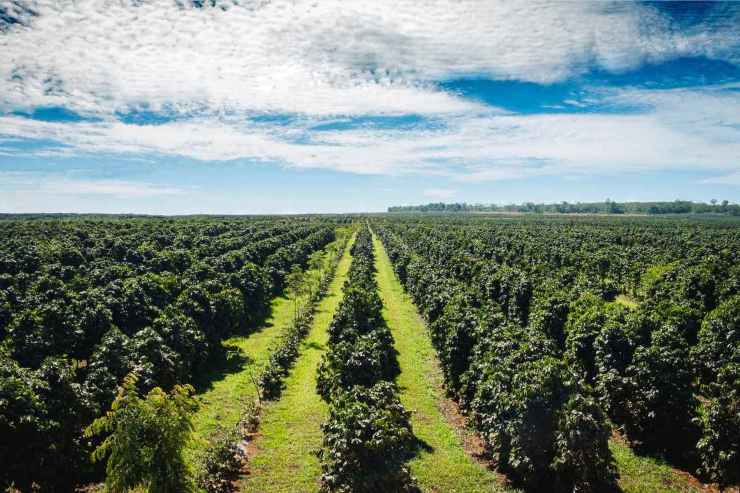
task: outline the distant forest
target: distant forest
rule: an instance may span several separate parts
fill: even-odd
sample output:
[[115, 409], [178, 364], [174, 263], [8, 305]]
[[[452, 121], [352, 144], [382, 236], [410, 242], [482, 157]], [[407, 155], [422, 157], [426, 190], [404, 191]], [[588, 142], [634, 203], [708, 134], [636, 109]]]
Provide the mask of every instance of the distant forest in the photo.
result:
[[447, 203], [432, 203], [420, 205], [394, 206], [388, 208], [388, 212], [439, 212], [452, 213], [485, 212], [542, 213], [587, 214], [718, 214], [740, 216], [740, 204], [731, 204], [726, 200], [707, 203], [678, 200], [670, 202], [619, 202], [608, 200], [601, 202], [584, 202], [570, 203], [565, 201], [558, 203], [536, 203], [530, 202], [519, 204], [500, 205], [490, 204]]

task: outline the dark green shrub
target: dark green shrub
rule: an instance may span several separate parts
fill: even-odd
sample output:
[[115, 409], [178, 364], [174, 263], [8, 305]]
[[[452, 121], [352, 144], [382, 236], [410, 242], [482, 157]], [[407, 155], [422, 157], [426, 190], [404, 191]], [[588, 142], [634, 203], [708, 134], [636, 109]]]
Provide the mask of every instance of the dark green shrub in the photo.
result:
[[546, 487], [550, 490], [570, 491], [577, 487], [587, 490], [595, 483], [607, 484], [614, 480], [614, 468], [608, 446], [609, 428], [604, 414], [594, 397], [590, 387], [576, 377], [558, 356], [558, 352], [554, 342], [537, 333], [529, 333], [514, 325], [509, 325], [483, 337], [474, 351], [476, 362], [470, 367], [470, 375], [481, 375], [475, 383], [475, 395], [469, 405], [476, 427], [480, 432], [487, 450], [492, 454], [498, 469], [508, 473], [518, 483], [531, 490], [539, 490]]
[[544, 299], [535, 303], [530, 314], [529, 325], [531, 329], [539, 331], [555, 342], [562, 351], [565, 346], [565, 328], [570, 310], [570, 302], [567, 295], [561, 292], [557, 292], [548, 296]]
[[155, 320], [152, 327], [161, 337], [164, 343], [176, 353], [180, 362], [180, 368], [179, 373], [181, 381], [190, 380], [193, 370], [204, 363], [209, 351], [209, 346], [205, 336], [193, 319], [182, 314], [168, 307], [159, 318]]
[[329, 340], [331, 344], [352, 339], [368, 332], [384, 324], [381, 313], [382, 303], [373, 285], [369, 287], [349, 283], [343, 291], [344, 296], [338, 307], [329, 329]]
[[722, 487], [740, 483], [740, 349], [736, 348], [735, 353], [735, 361], [726, 365], [720, 370], [715, 388], [714, 396], [708, 399], [703, 405], [703, 411], [699, 420], [703, 430], [702, 438], [697, 442], [697, 449], [701, 464], [701, 472], [710, 480], [718, 482]]
[[4, 489], [13, 483], [22, 491], [31, 491], [31, 485], [37, 477], [39, 458], [45, 455], [49, 443], [46, 435], [53, 425], [48, 418], [46, 407], [40, 394], [46, 384], [32, 370], [22, 367], [15, 361], [0, 351], [0, 437], [0, 464], [0, 485]]
[[617, 475], [616, 465], [609, 449], [608, 443], [611, 431], [602, 408], [585, 382], [575, 382], [576, 390], [559, 410], [555, 435], [555, 452], [552, 467], [555, 472], [558, 486], [564, 491], [590, 492], [595, 491], [608, 491], [614, 488]]
[[163, 339], [152, 327], [147, 327], [134, 335], [131, 339], [131, 355], [134, 366], [139, 375], [138, 381], [142, 390], [149, 390], [158, 386], [168, 389], [186, 377], [181, 356], [164, 343]]
[[357, 385], [368, 387], [373, 385], [381, 380], [391, 380], [398, 374], [399, 370], [393, 345], [393, 340], [389, 330], [385, 327], [381, 327], [359, 337], [354, 342], [340, 342], [333, 345], [331, 349], [322, 360], [319, 366], [317, 378], [317, 391], [325, 400], [329, 400], [333, 392], [340, 388], [347, 389]]
[[480, 285], [488, 300], [499, 303], [509, 319], [517, 320], [522, 325], [527, 325], [529, 314], [529, 308], [533, 292], [531, 283], [525, 272], [515, 268], [503, 265], [486, 264], [479, 280]]
[[633, 382], [627, 377], [627, 370], [632, 362], [636, 344], [626, 325], [615, 320], [609, 320], [602, 328], [594, 343], [596, 355], [596, 388], [611, 419], [618, 424], [623, 424], [630, 417], [627, 404], [634, 390]]
[[706, 316], [702, 323], [698, 338], [698, 344], [692, 348], [691, 355], [698, 372], [700, 383], [705, 387], [710, 386], [716, 379], [718, 374], [723, 367], [738, 357], [737, 352], [740, 345], [740, 294], [729, 298]]
[[635, 351], [632, 362], [626, 372], [628, 380], [631, 384], [626, 401], [626, 413], [625, 428], [628, 436], [635, 445], [644, 450], [665, 455], [673, 460], [686, 461], [691, 460], [691, 453], [698, 438], [698, 431], [693, 423], [698, 403], [693, 392], [692, 385], [694, 377], [689, 360], [689, 348], [679, 330], [671, 326], [665, 326], [653, 332], [651, 345], [638, 347]]
[[613, 320], [617, 323], [622, 323], [624, 316], [624, 309], [616, 305], [608, 303], [592, 294], [585, 294], [571, 304], [569, 308], [569, 315], [565, 327], [565, 357], [573, 366], [581, 370], [584, 376], [589, 383], [593, 382], [596, 375], [596, 354], [595, 341], [604, 326], [608, 321]]
[[470, 357], [475, 343], [479, 325], [477, 310], [472, 306], [468, 296], [460, 292], [452, 298], [445, 308], [441, 316], [436, 319], [430, 326], [430, 331], [432, 335], [432, 340], [438, 352], [446, 383], [450, 391], [456, 394], [460, 389], [460, 378], [470, 365]]
[[322, 426], [324, 434], [323, 446], [319, 454], [322, 467], [323, 491], [355, 493], [387, 491], [410, 491], [414, 482], [403, 463], [413, 442], [413, 435], [409, 421], [410, 414], [399, 401], [395, 385], [388, 382], [381, 382], [369, 388], [359, 387], [337, 391], [330, 403], [328, 420]]

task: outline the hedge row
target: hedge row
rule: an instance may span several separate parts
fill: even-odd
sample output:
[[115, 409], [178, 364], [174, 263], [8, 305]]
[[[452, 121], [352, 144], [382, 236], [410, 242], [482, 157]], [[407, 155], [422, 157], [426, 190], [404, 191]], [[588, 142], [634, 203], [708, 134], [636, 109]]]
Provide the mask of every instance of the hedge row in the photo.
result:
[[[271, 350], [269, 361], [257, 380], [261, 398], [270, 399], [278, 398], [282, 389], [283, 380], [297, 355], [300, 342], [309, 331], [316, 305], [324, 295], [336, 272], [337, 266], [343, 255], [349, 236], [345, 234], [341, 236], [323, 252], [316, 252], [309, 262], [309, 271], [301, 271], [296, 269], [289, 275], [295, 286], [291, 286], [297, 304], [294, 320], [282, 336], [276, 347]], [[197, 461], [196, 480], [199, 487], [210, 493], [226, 493], [234, 490], [234, 483], [246, 460], [245, 444], [256, 430], [259, 423], [261, 407], [258, 400], [249, 402], [245, 408], [242, 417], [234, 427], [229, 429], [219, 429], [208, 438], [208, 445]]]
[[[625, 434], [633, 447], [699, 473], [703, 479], [724, 485], [740, 483], [740, 280], [740, 237], [737, 229], [720, 224], [626, 221], [486, 221], [473, 218], [465, 221], [436, 219], [385, 221], [381, 228], [394, 268], [430, 324], [450, 391], [473, 416], [485, 433], [501, 407], [486, 408], [480, 384], [483, 369], [498, 368], [496, 351], [508, 354], [510, 361], [502, 366], [519, 364], [529, 380], [530, 362], [522, 346], [533, 345], [543, 361], [550, 356], [565, 370], [561, 379], [569, 389], [598, 404], [592, 416], [605, 415]], [[505, 444], [512, 432], [494, 429], [490, 446], [505, 471], [510, 460], [498, 453], [499, 444]], [[628, 309], [615, 295], [627, 291], [633, 299]], [[508, 390], [497, 374], [493, 396]], [[515, 470], [528, 461], [515, 460], [514, 475], [523, 475]], [[535, 478], [539, 475], [525, 470], [527, 477]]]
[[196, 459], [195, 476], [196, 484], [208, 493], [228, 493], [235, 490], [235, 482], [246, 461], [247, 457], [245, 445], [256, 431], [260, 420], [261, 407], [258, 401], [248, 401], [237, 424], [232, 428], [220, 428], [208, 438], [208, 446]]
[[560, 356], [556, 343], [541, 332], [527, 330], [523, 325], [527, 320], [531, 289], [524, 277], [513, 268], [485, 272], [474, 287], [462, 285], [410, 250], [389, 229], [379, 228], [379, 234], [402, 281], [428, 321], [434, 345], [440, 358], [448, 389], [468, 413], [499, 470], [506, 473], [515, 483], [531, 491], [605, 491], [613, 486], [616, 474], [608, 443], [610, 429], [592, 388]]
[[319, 453], [322, 467], [322, 487], [324, 491], [354, 492], [405, 491], [414, 489], [414, 481], [404, 464], [414, 443], [414, 438], [409, 420], [410, 414], [399, 401], [397, 387], [393, 381], [399, 370], [392, 337], [381, 315], [382, 303], [378, 295], [375, 277], [373, 248], [371, 234], [366, 224], [358, 234], [352, 249], [353, 261], [343, 291], [344, 296], [337, 310], [329, 330], [329, 347], [320, 364], [318, 372], [317, 391], [329, 404], [329, 417], [322, 427], [324, 435], [322, 448]]

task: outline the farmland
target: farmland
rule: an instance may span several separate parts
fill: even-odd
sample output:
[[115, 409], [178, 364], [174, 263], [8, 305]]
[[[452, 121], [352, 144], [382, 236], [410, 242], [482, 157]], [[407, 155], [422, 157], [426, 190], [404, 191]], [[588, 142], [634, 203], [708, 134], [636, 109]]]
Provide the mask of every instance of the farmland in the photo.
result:
[[[734, 218], [526, 217], [387, 214], [360, 216], [141, 218], [108, 217], [7, 219], [0, 222], [0, 486], [24, 491], [70, 491], [122, 484], [151, 491], [599, 491], [691, 491], [737, 487], [740, 478], [740, 222]], [[160, 450], [162, 426], [144, 419], [151, 408], [156, 416], [183, 416], [182, 443], [174, 452]], [[152, 455], [151, 461], [136, 461], [137, 475], [118, 474], [134, 467], [110, 449], [126, 442]], [[152, 480], [153, 463], [176, 472], [169, 487]], [[142, 426], [104, 427], [105, 417], [115, 418], [129, 408], [128, 422]]]

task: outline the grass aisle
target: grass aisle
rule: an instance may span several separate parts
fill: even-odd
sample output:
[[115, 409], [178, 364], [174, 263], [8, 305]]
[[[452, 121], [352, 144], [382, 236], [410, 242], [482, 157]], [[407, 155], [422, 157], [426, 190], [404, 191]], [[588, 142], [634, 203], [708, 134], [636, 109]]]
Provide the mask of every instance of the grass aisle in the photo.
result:
[[417, 479], [422, 490], [433, 492], [476, 492], [507, 491], [500, 483], [496, 474], [477, 462], [466, 453], [462, 446], [462, 438], [445, 417], [439, 406], [445, 399], [442, 387], [442, 375], [437, 363], [435, 352], [425, 326], [409, 296], [405, 293], [394, 272], [389, 259], [380, 241], [374, 236], [376, 255], [377, 278], [381, 297], [384, 305], [383, 314], [394, 337], [401, 371], [397, 381], [401, 389], [401, 400], [405, 407], [413, 412], [411, 418], [414, 434], [431, 448], [427, 450], [421, 450], [409, 463], [412, 473]]
[[264, 366], [268, 363], [271, 350], [284, 332], [293, 323], [294, 305], [292, 298], [282, 295], [271, 300], [269, 317], [263, 321], [255, 331], [247, 335], [231, 337], [223, 342], [225, 348], [237, 356], [230, 362], [222, 362], [219, 368], [213, 368], [195, 378], [199, 408], [193, 418], [194, 438], [186, 452], [187, 461], [192, 464], [198, 452], [206, 446], [208, 436], [221, 426], [227, 429], [233, 428], [239, 420], [246, 404], [257, 399], [257, 389], [255, 382]]
[[223, 343], [224, 347], [239, 355], [232, 369], [213, 370], [213, 374], [199, 376], [198, 382], [208, 381], [206, 389], [197, 394], [199, 408], [193, 418], [194, 436], [190, 449], [186, 452], [189, 459], [194, 459], [195, 453], [205, 446], [207, 437], [220, 425], [226, 428], [231, 428], [236, 425], [247, 402], [256, 400], [257, 389], [252, 379], [258, 377], [261, 369], [269, 360], [269, 349], [291, 323], [293, 315], [293, 302], [286, 297], [280, 296], [272, 300], [270, 315], [255, 332], [245, 336], [238, 336], [230, 338]]
[[341, 290], [346, 278], [351, 261], [349, 249], [354, 240], [350, 240], [327, 294], [319, 303], [310, 332], [302, 344], [300, 355], [285, 382], [285, 388], [280, 399], [267, 405], [264, 410], [258, 436], [254, 443], [256, 451], [249, 464], [250, 473], [242, 482], [242, 492], [309, 492], [318, 490], [321, 471], [318, 459], [313, 453], [321, 446], [322, 434], [320, 426], [326, 417], [327, 407], [316, 392], [316, 370], [328, 340], [327, 330], [342, 296]]

